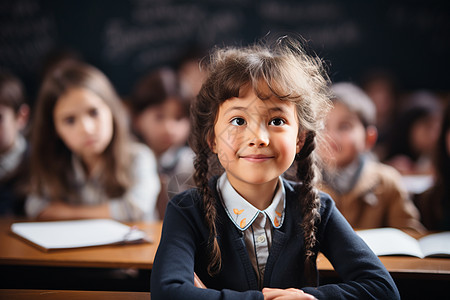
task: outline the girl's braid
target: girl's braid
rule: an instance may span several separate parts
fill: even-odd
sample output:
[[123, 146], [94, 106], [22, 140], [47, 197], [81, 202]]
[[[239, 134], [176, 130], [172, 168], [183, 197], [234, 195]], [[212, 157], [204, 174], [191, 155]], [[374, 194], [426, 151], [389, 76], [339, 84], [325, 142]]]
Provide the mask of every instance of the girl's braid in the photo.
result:
[[221, 265], [221, 254], [219, 245], [217, 239], [216, 218], [217, 212], [213, 195], [208, 185], [208, 165], [209, 151], [200, 151], [197, 155], [194, 162], [195, 168], [194, 179], [198, 187], [203, 198], [203, 202], [205, 211], [205, 220], [209, 229], [210, 234], [209, 238], [210, 254], [210, 262], [208, 266], [208, 273], [212, 276], [220, 271]]
[[296, 178], [302, 182], [302, 184], [298, 185], [298, 191], [303, 220], [301, 224], [304, 233], [305, 251], [306, 256], [305, 265], [305, 274], [307, 274], [307, 278], [316, 285], [316, 279], [312, 275], [314, 272], [314, 261], [313, 261], [315, 254], [313, 250], [316, 244], [316, 224], [320, 219], [320, 215], [319, 211], [320, 205], [320, 199], [316, 188], [315, 187], [316, 174], [315, 167], [315, 159], [313, 155], [313, 151], [315, 148], [315, 132], [309, 131], [306, 135], [305, 142], [300, 152], [296, 157], [297, 165], [297, 171]]

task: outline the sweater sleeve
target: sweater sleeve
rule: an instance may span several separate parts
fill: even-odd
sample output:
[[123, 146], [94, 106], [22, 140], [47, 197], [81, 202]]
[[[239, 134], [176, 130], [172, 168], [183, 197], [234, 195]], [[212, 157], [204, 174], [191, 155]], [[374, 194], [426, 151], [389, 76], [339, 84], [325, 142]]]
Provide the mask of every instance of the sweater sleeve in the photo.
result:
[[146, 146], [142, 144], [133, 144], [134, 150], [134, 159], [131, 165], [134, 183], [122, 197], [110, 199], [109, 204], [111, 216], [115, 219], [122, 221], [139, 221], [143, 220], [152, 221], [159, 219], [156, 212], [156, 203], [161, 187], [160, 181], [158, 176], [156, 159], [152, 151]]
[[50, 203], [47, 198], [40, 197], [34, 194], [31, 194], [27, 196], [25, 204], [25, 212], [28, 218], [35, 219]]
[[308, 287], [302, 289], [320, 299], [400, 299], [399, 293], [395, 284], [389, 273], [378, 258], [358, 235], [354, 231], [335, 206], [332, 200], [329, 198], [324, 206], [326, 211], [322, 215], [322, 219], [318, 234], [320, 251], [328, 258], [341, 279], [341, 283], [324, 285], [314, 288]]
[[263, 294], [259, 291], [252, 290], [243, 292], [239, 292], [227, 289], [218, 290], [210, 289], [201, 289], [194, 286], [194, 275], [195, 255], [197, 249], [204, 241], [204, 237], [208, 235], [208, 230], [204, 225], [202, 215], [199, 208], [194, 203], [192, 196], [193, 190], [190, 190], [174, 198], [169, 202], [164, 219], [162, 234], [159, 246], [156, 254], [151, 277], [151, 290], [152, 300], [165, 299], [206, 299], [210, 300], [219, 299], [243, 299], [250, 300], [263, 299]]

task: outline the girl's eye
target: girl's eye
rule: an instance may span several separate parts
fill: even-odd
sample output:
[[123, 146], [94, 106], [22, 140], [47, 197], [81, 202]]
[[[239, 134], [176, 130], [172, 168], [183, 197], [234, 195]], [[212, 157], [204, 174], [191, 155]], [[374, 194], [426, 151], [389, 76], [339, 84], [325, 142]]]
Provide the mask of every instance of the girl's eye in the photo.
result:
[[277, 126], [281, 126], [285, 124], [286, 123], [284, 119], [280, 118], [276, 118], [272, 120], [269, 123], [269, 125]]
[[68, 117], [64, 118], [64, 123], [69, 124], [67, 125], [71, 125], [75, 123], [75, 117], [69, 116], [71, 117]]
[[339, 123], [338, 129], [341, 131], [347, 131], [351, 129], [352, 129], [352, 124], [348, 122], [344, 122], [340, 124]]
[[89, 115], [93, 117], [99, 116], [98, 115], [98, 110], [95, 108], [93, 108], [89, 110]]
[[243, 118], [237, 117], [235, 119], [234, 117], [231, 121], [231, 124], [237, 126], [242, 126], [246, 124], [246, 122]]
[[154, 116], [154, 118], [158, 121], [163, 121], [166, 117], [164, 113], [162, 112], [157, 112]]

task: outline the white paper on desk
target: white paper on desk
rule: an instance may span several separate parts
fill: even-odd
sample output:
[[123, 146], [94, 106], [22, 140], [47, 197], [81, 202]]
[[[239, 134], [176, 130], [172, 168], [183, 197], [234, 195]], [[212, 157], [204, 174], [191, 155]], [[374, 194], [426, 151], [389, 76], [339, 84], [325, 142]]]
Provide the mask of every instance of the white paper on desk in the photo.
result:
[[419, 243], [424, 254], [424, 256], [450, 256], [450, 233], [449, 231], [443, 232], [431, 234], [426, 236], [419, 239]]
[[15, 223], [10, 226], [12, 232], [47, 250], [51, 249], [74, 248], [94, 246], [128, 242], [135, 242], [146, 239], [145, 232], [138, 230], [133, 230], [131, 227], [111, 219], [90, 219], [88, 220], [58, 221], [44, 222], [27, 222]]
[[360, 230], [356, 232], [367, 244], [375, 254], [379, 256], [390, 255], [409, 255], [423, 258], [424, 255], [417, 240], [398, 229], [392, 228], [377, 228], [375, 229]]

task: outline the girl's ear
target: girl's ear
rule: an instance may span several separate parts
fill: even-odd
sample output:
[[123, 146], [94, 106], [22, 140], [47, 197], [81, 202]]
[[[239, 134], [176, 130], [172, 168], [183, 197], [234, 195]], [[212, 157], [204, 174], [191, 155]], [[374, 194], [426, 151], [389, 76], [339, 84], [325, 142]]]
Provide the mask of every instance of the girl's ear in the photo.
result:
[[366, 129], [366, 138], [365, 142], [366, 150], [368, 150], [372, 149], [376, 142], [378, 137], [378, 132], [375, 126], [368, 126]]
[[25, 128], [27, 124], [29, 119], [30, 109], [28, 105], [26, 104], [22, 104], [20, 107], [18, 112], [16, 118], [18, 122], [20, 130], [24, 129]]
[[305, 131], [301, 131], [298, 136], [297, 138], [296, 151], [297, 155], [300, 152], [305, 142], [306, 137], [306, 133]]
[[217, 154], [216, 148], [216, 144], [215, 141], [212, 141], [211, 143], [211, 141], [208, 143], [210, 148], [213, 153]]
[[216, 144], [215, 139], [213, 136], [210, 136], [208, 139], [208, 143], [209, 147], [213, 153], [217, 154]]

